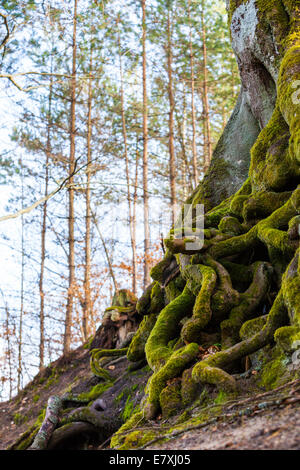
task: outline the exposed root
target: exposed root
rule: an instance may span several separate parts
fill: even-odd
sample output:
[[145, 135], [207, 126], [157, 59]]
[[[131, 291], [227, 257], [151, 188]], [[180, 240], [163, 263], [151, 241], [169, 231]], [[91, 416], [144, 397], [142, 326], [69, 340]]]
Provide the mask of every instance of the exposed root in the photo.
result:
[[101, 365], [103, 365], [103, 361], [109, 357], [120, 357], [126, 355], [128, 348], [123, 348], [121, 349], [93, 349], [91, 352], [90, 366], [92, 371], [95, 376], [102, 378], [105, 380], [112, 381], [111, 377], [108, 371], [104, 369]]
[[267, 294], [270, 286], [271, 276], [273, 272], [272, 266], [268, 263], [264, 262], [256, 262], [253, 266], [253, 280], [246, 292], [240, 294], [240, 301], [239, 305], [232, 309], [230, 313], [229, 318], [221, 323], [222, 339], [222, 345], [223, 349], [234, 345], [239, 339], [239, 332], [244, 322], [251, 318], [251, 316], [255, 311]]
[[30, 445], [30, 450], [42, 450], [47, 448], [48, 443], [57, 424], [59, 419], [59, 414], [61, 410], [63, 404], [61, 399], [57, 396], [53, 396], [49, 398], [45, 418], [41, 427], [38, 432], [31, 446]]
[[210, 357], [196, 364], [193, 369], [192, 377], [195, 382], [202, 382], [217, 385], [220, 389], [231, 390], [235, 388], [233, 378], [223, 370], [233, 362], [254, 352], [268, 344], [273, 340], [276, 330], [285, 324], [287, 311], [284, 303], [282, 291], [280, 291], [268, 315], [266, 324], [261, 331], [252, 337], [241, 342], [223, 351], [218, 352]]

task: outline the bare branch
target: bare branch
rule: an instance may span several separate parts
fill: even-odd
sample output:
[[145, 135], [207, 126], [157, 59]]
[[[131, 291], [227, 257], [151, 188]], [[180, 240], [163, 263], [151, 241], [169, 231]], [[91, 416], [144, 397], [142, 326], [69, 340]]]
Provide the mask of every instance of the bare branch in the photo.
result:
[[3, 20], [4, 25], [5, 25], [6, 30], [6, 34], [4, 38], [0, 44], [0, 49], [4, 48], [8, 41], [11, 35], [15, 28], [14, 27], [12, 31], [9, 30], [8, 20], [7, 22], [7, 16], [0, 12], [0, 16]]
[[67, 184], [70, 179], [71, 178], [85, 167], [88, 165], [86, 164], [82, 166], [78, 169], [76, 171], [76, 165], [75, 163], [75, 168], [73, 172], [58, 185], [57, 188], [47, 195], [40, 199], [36, 201], [30, 206], [20, 210], [12, 214], [0, 217], [0, 222], [7, 220], [16, 218], [22, 215], [30, 212], [37, 207], [47, 201], [65, 187], [67, 187]]

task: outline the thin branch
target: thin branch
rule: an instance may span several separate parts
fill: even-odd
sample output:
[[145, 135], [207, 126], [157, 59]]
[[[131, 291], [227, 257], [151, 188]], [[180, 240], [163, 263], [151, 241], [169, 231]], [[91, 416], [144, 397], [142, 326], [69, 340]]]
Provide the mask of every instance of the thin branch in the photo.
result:
[[86, 163], [78, 169], [76, 171], [76, 165], [75, 163], [75, 168], [73, 172], [58, 185], [57, 188], [47, 195], [40, 199], [36, 201], [30, 206], [20, 210], [12, 214], [0, 217], [0, 222], [7, 220], [16, 218], [22, 215], [30, 212], [37, 207], [47, 201], [65, 187], [67, 187], [67, 184], [70, 179], [71, 178], [85, 167], [86, 167]]

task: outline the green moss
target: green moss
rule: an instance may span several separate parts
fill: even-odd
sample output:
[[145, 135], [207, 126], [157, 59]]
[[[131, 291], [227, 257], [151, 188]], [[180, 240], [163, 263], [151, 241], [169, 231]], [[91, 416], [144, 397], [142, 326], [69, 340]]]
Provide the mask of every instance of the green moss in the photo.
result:
[[95, 349], [91, 350], [90, 366], [92, 371], [94, 375], [104, 379], [110, 381], [112, 380], [110, 375], [108, 371], [101, 367], [101, 361], [108, 357], [120, 357], [127, 354], [128, 348], [122, 348], [120, 349]]
[[35, 396], [34, 394], [33, 401], [34, 403], [38, 402], [40, 398], [40, 395], [36, 394]]
[[233, 345], [239, 341], [239, 332], [244, 322], [250, 318], [264, 299], [269, 291], [270, 284], [273, 273], [273, 269], [269, 263], [261, 262], [257, 262], [252, 265], [253, 273], [253, 280], [247, 291], [240, 295], [239, 304], [231, 310], [229, 317], [221, 323], [222, 339], [222, 345], [223, 349]]
[[266, 314], [265, 316], [257, 317], [257, 318], [246, 321], [242, 326], [239, 334], [241, 339], [247, 339], [258, 333], [258, 332], [262, 330], [266, 323], [267, 318]]
[[115, 306], [126, 307], [131, 306], [131, 305], [136, 303], [137, 299], [133, 293], [126, 289], [119, 289], [114, 295], [112, 301], [112, 305]]
[[16, 425], [19, 426], [26, 422], [28, 419], [28, 417], [27, 416], [20, 413], [15, 413], [13, 417], [13, 420]]
[[133, 412], [134, 408], [134, 401], [132, 401], [130, 394], [127, 398], [122, 414], [122, 420], [125, 422], [130, 418]]
[[159, 398], [162, 414], [164, 418], [168, 418], [178, 413], [182, 407], [181, 392], [181, 385], [179, 380], [178, 380], [171, 383], [164, 388], [161, 392]]
[[93, 401], [96, 399], [112, 386], [112, 383], [101, 383], [96, 385], [88, 392], [84, 392], [78, 395], [77, 399], [88, 402]]
[[228, 397], [229, 395], [222, 390], [220, 390], [218, 394], [218, 395], [214, 401], [217, 404], [222, 404], [226, 402], [227, 400], [228, 402]]
[[151, 301], [151, 292], [153, 287], [155, 283], [153, 281], [146, 289], [138, 300], [136, 305], [136, 309], [138, 313], [142, 315], [146, 315], [150, 313], [149, 312]]
[[[137, 411], [128, 419], [112, 437], [110, 445], [111, 445], [111, 448], [122, 449], [126, 449], [126, 438], [131, 434], [126, 435], [129, 430], [136, 428], [134, 427], [140, 426], [145, 422], [144, 415], [142, 411]], [[139, 433], [141, 437], [144, 434], [140, 433]]]
[[149, 336], [156, 322], [156, 314], [152, 314], [144, 317], [138, 329], [131, 342], [127, 352], [127, 357], [129, 361], [133, 362], [137, 362], [145, 358], [145, 346]]
[[173, 258], [173, 255], [167, 250], [163, 259], [163, 260], [158, 263], [151, 269], [150, 274], [151, 278], [158, 282], [161, 286], [164, 282], [164, 272], [169, 266]]
[[185, 283], [181, 275], [180, 275], [175, 278], [176, 279], [171, 280], [165, 288], [166, 297], [167, 299], [167, 303], [171, 302], [173, 300], [180, 295], [184, 287]]
[[141, 447], [151, 440], [157, 435], [154, 431], [150, 430], [149, 431], [145, 430], [143, 430], [143, 432], [138, 431], [134, 431], [128, 434], [124, 439], [122, 445], [117, 447], [119, 451], [120, 450], [128, 450], [137, 448]]
[[149, 419], [153, 418], [157, 414], [160, 405], [159, 401], [160, 393], [166, 385], [167, 381], [179, 376], [187, 366], [191, 364], [196, 358], [199, 352], [198, 345], [194, 343], [192, 343], [174, 352], [160, 369], [152, 375], [148, 382], [146, 390], [147, 392], [147, 400], [144, 409], [146, 418]]
[[288, 364], [288, 358], [278, 349], [273, 350], [273, 360], [267, 360], [262, 368], [259, 378], [259, 385], [263, 387], [267, 390], [270, 390], [276, 388], [281, 385], [286, 381], [286, 377], [288, 370], [287, 366]]
[[230, 205], [232, 198], [233, 197], [231, 197], [223, 201], [216, 207], [205, 214], [205, 227], [207, 228], [214, 227], [212, 228], [217, 228], [220, 222], [223, 217], [230, 214]]
[[181, 295], [168, 304], [161, 312], [158, 317], [154, 327], [151, 332], [146, 344], [145, 349], [147, 361], [152, 370], [157, 370], [164, 364], [171, 354], [172, 352], [168, 347], [168, 342], [178, 336], [178, 327], [180, 320], [184, 318], [192, 310], [194, 302], [194, 297], [189, 290], [190, 289], [185, 288]]
[[[206, 209], [211, 209], [214, 192], [215, 182], [221, 183], [229, 178], [231, 169], [230, 164], [222, 157], [212, 159], [210, 166], [201, 184], [198, 186], [197, 191], [193, 198], [192, 202], [193, 206], [200, 204], [204, 204]], [[216, 153], [221, 151], [222, 142], [220, 140], [217, 146]], [[226, 194], [225, 190], [223, 196], [225, 196]]]
[[226, 216], [221, 219], [221, 220], [218, 227], [221, 232], [226, 233], [233, 235], [239, 235], [245, 232], [241, 224], [237, 218], [230, 216]]
[[191, 404], [195, 400], [197, 396], [200, 391], [199, 388], [199, 384], [195, 383], [192, 378], [192, 368], [185, 370], [182, 375], [181, 390], [181, 395], [183, 406], [185, 407]]
[[[215, 271], [210, 267], [203, 265], [192, 265], [187, 272], [187, 276], [189, 276], [188, 287], [195, 293], [193, 286], [196, 282], [199, 292], [194, 303], [192, 318], [185, 323], [181, 331], [181, 336], [184, 341], [189, 342], [199, 342], [202, 329], [209, 323], [212, 314], [210, 304], [210, 299], [215, 287], [216, 279]], [[199, 282], [199, 278], [201, 278], [201, 282]]]
[[150, 309], [149, 313], [153, 314], [154, 313], [158, 313], [164, 308], [165, 304], [164, 291], [160, 286], [159, 282], [155, 282], [151, 290], [150, 299]]
[[8, 448], [7, 450], [26, 450], [32, 443], [35, 437], [38, 432], [41, 425], [44, 420], [46, 411], [46, 407], [44, 407], [40, 412], [37, 419], [34, 424], [27, 429], [20, 437], [17, 442]]
[[243, 206], [243, 212], [242, 214], [245, 221], [256, 219], [260, 219], [269, 216], [275, 210], [279, 208], [288, 201], [291, 196], [292, 192], [288, 191], [279, 193], [268, 191], [261, 191], [255, 193], [249, 197]]

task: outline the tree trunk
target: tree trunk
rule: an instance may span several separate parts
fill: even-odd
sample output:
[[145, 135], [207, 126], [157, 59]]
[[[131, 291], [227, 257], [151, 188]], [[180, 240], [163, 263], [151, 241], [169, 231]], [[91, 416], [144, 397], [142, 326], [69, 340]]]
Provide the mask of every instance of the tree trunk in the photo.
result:
[[[17, 389], [19, 393], [22, 387], [22, 359], [23, 337], [23, 328], [24, 306], [24, 284], [25, 262], [25, 251], [24, 216], [22, 212], [21, 219], [21, 274], [20, 297], [20, 303], [19, 326], [18, 349], [18, 357], [17, 380]], [[21, 197], [22, 211], [24, 208], [24, 174], [23, 161], [21, 157]]]
[[130, 185], [129, 164], [128, 153], [127, 134], [125, 113], [124, 102], [124, 79], [123, 74], [121, 41], [120, 37], [119, 24], [119, 18], [117, 23], [118, 29], [118, 38], [119, 60], [120, 82], [120, 90], [121, 112], [122, 126], [124, 145], [125, 168], [127, 187], [127, 197], [129, 218], [130, 238], [131, 242], [132, 256], [132, 292], [136, 295], [137, 285], [137, 278], [136, 255], [136, 243], [134, 229], [133, 219], [131, 198]]
[[66, 354], [70, 351], [71, 341], [71, 331], [73, 307], [74, 295], [75, 273], [75, 251], [74, 228], [75, 221], [74, 214], [74, 179], [73, 175], [75, 168], [75, 136], [76, 130], [75, 126], [76, 86], [76, 63], [77, 41], [76, 37], [77, 19], [77, 0], [74, 0], [73, 27], [72, 54], [72, 68], [71, 91], [70, 127], [70, 146], [69, 171], [69, 208], [68, 229], [69, 233], [68, 237], [69, 253], [68, 266], [69, 264], [69, 276], [66, 313], [65, 320], [64, 345], [64, 353]]
[[[195, 100], [195, 87], [194, 64], [194, 57], [192, 39], [192, 29], [190, 23], [189, 34], [190, 61], [191, 75], [191, 107], [192, 129], [192, 155], [193, 173], [194, 187], [196, 187], [198, 183], [198, 164], [197, 160], [196, 137], [196, 123]], [[188, 14], [189, 22], [191, 22], [191, 17], [190, 6], [191, 0], [189, 0], [188, 5]]]
[[146, 0], [142, 0], [142, 58], [143, 66], [142, 64], [143, 74], [143, 179], [144, 223], [144, 288], [146, 288], [150, 281], [149, 257], [150, 243], [149, 209], [148, 177], [148, 110], [147, 87], [147, 68], [146, 45], [146, 38], [147, 34], [146, 23]]
[[88, 84], [88, 102], [87, 131], [87, 158], [86, 181], [86, 195], [85, 236], [85, 262], [84, 285], [84, 297], [85, 295], [83, 314], [82, 322], [83, 340], [87, 341], [90, 333], [89, 328], [89, 322], [92, 317], [91, 290], [91, 212], [90, 208], [91, 200], [91, 190], [90, 186], [91, 178], [91, 166], [92, 162], [91, 149], [92, 121], [91, 115], [92, 111], [92, 84], [93, 50], [91, 45], [90, 50], [89, 79]]
[[170, 180], [170, 190], [171, 212], [171, 222], [173, 226], [175, 222], [176, 202], [176, 188], [175, 165], [175, 160], [174, 137], [174, 112], [175, 104], [174, 100], [173, 81], [173, 77], [172, 64], [173, 60], [172, 45], [172, 21], [171, 17], [172, 13], [170, 7], [168, 11], [167, 26], [167, 61], [168, 83], [169, 112], [169, 158]]
[[[46, 254], [46, 241], [47, 219], [47, 200], [44, 201], [42, 212], [41, 246], [41, 254], [40, 277], [39, 281], [40, 303], [40, 336], [39, 359], [39, 366], [41, 370], [44, 366], [45, 344], [45, 317], [44, 306], [45, 302], [44, 283], [45, 258]], [[50, 76], [50, 81], [48, 103], [47, 135], [45, 162], [45, 187], [44, 194], [46, 198], [48, 194], [49, 174], [49, 166], [51, 151], [51, 137], [52, 119], [51, 115], [52, 109], [53, 80], [53, 76]]]
[[205, 9], [204, 1], [202, 0], [201, 16], [202, 32], [202, 40], [203, 62], [203, 113], [204, 125], [206, 140], [206, 145], [204, 145], [204, 171], [206, 172], [209, 167], [212, 155], [211, 133], [210, 128], [209, 106], [208, 97], [208, 89], [207, 82], [208, 84], [207, 63], [206, 36], [206, 30], [204, 16], [204, 7]]

